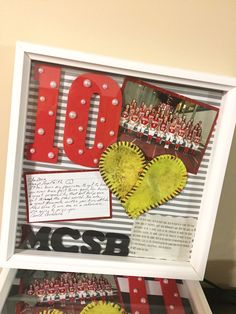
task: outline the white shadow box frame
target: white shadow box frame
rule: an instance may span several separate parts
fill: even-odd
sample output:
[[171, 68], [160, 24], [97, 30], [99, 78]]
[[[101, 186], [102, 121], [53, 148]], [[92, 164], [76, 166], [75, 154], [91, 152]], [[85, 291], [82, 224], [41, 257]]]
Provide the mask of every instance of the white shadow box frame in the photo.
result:
[[[212, 312], [207, 301], [203, 291], [199, 282], [197, 281], [192, 281], [183, 281], [184, 291], [188, 295], [188, 299], [194, 314], [211, 314]], [[0, 272], [0, 312], [3, 314], [10, 314], [6, 306], [4, 306], [7, 301], [8, 296], [10, 291], [13, 284], [16, 286], [20, 284], [20, 280], [17, 277], [17, 269], [9, 269], [3, 268]]]
[[[5, 187], [3, 215], [1, 231], [1, 238], [0, 255], [2, 267], [13, 268], [44, 269], [63, 271], [91, 272], [98, 273], [156, 277], [167, 278], [179, 278], [189, 280], [201, 280], [204, 275], [215, 219], [223, 182], [235, 124], [236, 110], [236, 78], [218, 76], [134, 62], [65, 50], [19, 42], [16, 46], [16, 51], [11, 114]], [[26, 131], [26, 120], [28, 107], [31, 67], [33, 62], [40, 62], [54, 64], [75, 69], [79, 68], [85, 72], [90, 70], [111, 73], [117, 76], [129, 76], [178, 88], [178, 93], [188, 95], [189, 91], [202, 91], [202, 98], [206, 95], [205, 101], [210, 102], [207, 95], [217, 94], [217, 101], [220, 108], [219, 115], [211, 146], [207, 168], [203, 171], [204, 175], [202, 186], [202, 192], [197, 215], [197, 223], [190, 261], [172, 261], [144, 258], [116, 256], [70, 253], [27, 249], [23, 250], [15, 248], [17, 233], [17, 228], [20, 217], [19, 210], [20, 189], [22, 182], [22, 169]]]

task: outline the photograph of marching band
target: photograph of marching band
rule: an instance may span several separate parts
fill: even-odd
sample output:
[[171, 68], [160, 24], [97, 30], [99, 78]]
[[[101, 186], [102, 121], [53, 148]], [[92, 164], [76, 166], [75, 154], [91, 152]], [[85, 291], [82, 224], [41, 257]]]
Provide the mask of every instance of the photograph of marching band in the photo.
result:
[[120, 141], [129, 141], [134, 143], [140, 147], [148, 159], [150, 160], [157, 156], [164, 154], [171, 154], [176, 156], [182, 160], [185, 164], [188, 172], [196, 174], [198, 170], [218, 116], [218, 109], [212, 106], [188, 98], [149, 84], [145, 82], [127, 78], [123, 85], [123, 102], [118, 139]]

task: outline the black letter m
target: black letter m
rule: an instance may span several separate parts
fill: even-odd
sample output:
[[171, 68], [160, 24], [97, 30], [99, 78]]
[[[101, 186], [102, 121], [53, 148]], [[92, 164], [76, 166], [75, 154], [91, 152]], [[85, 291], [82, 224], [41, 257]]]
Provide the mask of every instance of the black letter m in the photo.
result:
[[51, 229], [50, 227], [44, 227], [40, 228], [38, 232], [35, 234], [31, 228], [31, 226], [29, 225], [22, 225], [22, 241], [19, 247], [19, 248], [24, 249], [30, 248], [28, 247], [34, 248], [37, 243], [39, 242], [40, 245], [39, 246], [37, 249], [37, 250], [41, 250], [50, 251], [50, 249], [48, 245], [49, 236]]

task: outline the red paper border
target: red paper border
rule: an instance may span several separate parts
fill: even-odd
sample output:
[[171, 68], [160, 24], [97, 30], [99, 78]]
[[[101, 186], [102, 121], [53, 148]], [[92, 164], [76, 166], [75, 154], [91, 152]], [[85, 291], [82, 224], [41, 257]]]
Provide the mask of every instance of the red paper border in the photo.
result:
[[109, 191], [109, 195], [110, 195], [109, 199], [110, 207], [110, 216], [91, 218], [82, 218], [63, 220], [54, 220], [31, 222], [29, 220], [29, 211], [28, 198], [27, 179], [27, 175], [47, 174], [60, 173], [80, 172], [99, 172], [99, 170], [97, 169], [90, 169], [88, 170], [76, 170], [56, 171], [45, 171], [31, 172], [27, 172], [23, 173], [24, 181], [25, 193], [26, 207], [27, 223], [33, 224], [34, 223], [60, 222], [69, 221], [74, 221], [83, 220], [81, 221], [88, 220], [108, 219], [112, 218], [112, 195], [111, 191]]

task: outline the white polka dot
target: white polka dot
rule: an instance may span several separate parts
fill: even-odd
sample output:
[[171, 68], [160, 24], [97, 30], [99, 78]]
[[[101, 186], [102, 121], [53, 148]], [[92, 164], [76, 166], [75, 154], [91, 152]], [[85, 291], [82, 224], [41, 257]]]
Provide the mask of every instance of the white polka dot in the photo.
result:
[[101, 117], [100, 120], [100, 122], [104, 123], [106, 121], [105, 117]]
[[54, 114], [54, 113], [51, 109], [49, 112], [48, 110], [48, 115], [51, 116], [55, 115]]
[[119, 102], [118, 99], [114, 98], [112, 101], [112, 105], [116, 106], [116, 104], [117, 106]]
[[81, 133], [84, 129], [82, 126], [79, 126], [78, 129]]
[[44, 96], [40, 96], [39, 100], [40, 98], [40, 102], [45, 102], [46, 98]]
[[174, 310], [174, 305], [170, 305], [169, 308], [172, 310]]
[[108, 87], [108, 86], [105, 82], [102, 86], [102, 87], [105, 91]]
[[44, 71], [44, 69], [42, 68], [38, 68], [38, 73], [42, 74]]
[[78, 149], [78, 154], [81, 155], [85, 152], [81, 149], [79, 151]]
[[133, 291], [134, 293], [138, 293], [138, 289], [136, 288], [134, 288]]
[[70, 144], [69, 145], [73, 143], [73, 139], [71, 138], [67, 138], [66, 142], [68, 143], [66, 144]]
[[57, 83], [55, 81], [51, 81], [50, 84], [51, 89], [52, 88], [56, 88], [57, 87]]
[[145, 299], [144, 297], [140, 299], [140, 302], [144, 304], [145, 303], [147, 302], [146, 297]]
[[178, 297], [179, 296], [178, 293], [174, 293], [174, 297]]
[[102, 149], [104, 147], [103, 143], [98, 143], [97, 146], [97, 148]]
[[86, 104], [86, 100], [85, 99], [81, 99], [81, 101], [80, 101], [82, 105], [85, 105]]
[[69, 116], [71, 119], [75, 119], [77, 117], [77, 113], [75, 111], [71, 111], [69, 112]]
[[134, 314], [140, 314], [140, 312], [139, 311], [135, 311]]
[[53, 152], [49, 152], [48, 155], [49, 158], [52, 159], [53, 159], [55, 155], [54, 154]]
[[142, 277], [138, 277], [138, 281], [142, 281], [143, 280]]
[[31, 154], [33, 154], [37, 151], [33, 148], [31, 148], [30, 151]]
[[163, 282], [164, 284], [168, 284], [168, 279], [164, 279]]
[[38, 131], [39, 136], [40, 135], [44, 135], [45, 134], [45, 130], [43, 128], [39, 128]]
[[98, 163], [98, 159], [94, 159], [93, 161], [95, 165], [96, 164]]
[[83, 82], [83, 86], [86, 87], [91, 87], [92, 84], [90, 80], [89, 79], [85, 79]]
[[115, 133], [112, 129], [109, 133], [110, 136], [114, 136]]

